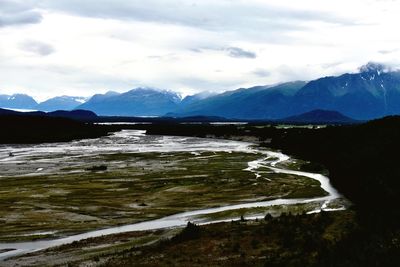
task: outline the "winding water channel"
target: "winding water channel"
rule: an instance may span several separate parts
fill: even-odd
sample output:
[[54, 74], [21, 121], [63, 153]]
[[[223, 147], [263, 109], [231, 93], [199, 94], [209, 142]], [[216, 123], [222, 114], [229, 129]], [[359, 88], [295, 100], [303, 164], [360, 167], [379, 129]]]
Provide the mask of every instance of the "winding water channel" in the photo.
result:
[[[308, 177], [319, 181], [322, 187], [328, 194], [327, 196], [307, 199], [287, 199], [281, 198], [267, 201], [246, 203], [185, 212], [154, 220], [93, 231], [58, 239], [11, 243], [0, 243], [0, 260], [28, 253], [62, 245], [89, 238], [126, 232], [135, 231], [151, 230], [174, 227], [183, 227], [189, 220], [201, 224], [220, 222], [222, 220], [201, 220], [195, 217], [225, 211], [245, 208], [266, 207], [277, 205], [290, 205], [308, 203], [322, 203], [320, 208], [313, 211], [314, 212], [334, 210], [326, 208], [330, 202], [341, 196], [331, 185], [328, 178], [324, 175], [285, 169], [280, 163], [290, 160], [290, 157], [281, 153], [258, 149], [252, 143], [224, 140], [205, 139], [188, 137], [146, 136], [143, 131], [137, 131], [125, 130], [108, 137], [96, 139], [75, 141], [68, 143], [46, 144], [31, 146], [6, 146], [0, 147], [0, 164], [5, 163], [10, 164], [24, 161], [28, 156], [46, 154], [63, 155], [62, 157], [72, 157], [84, 154], [95, 155], [99, 153], [124, 152], [172, 152], [189, 151], [193, 153], [205, 151], [234, 151], [260, 154], [261, 158], [255, 161], [248, 162], [247, 171], [253, 172], [257, 176], [261, 175], [260, 168], [267, 168], [275, 172]], [[52, 166], [48, 161], [48, 168], [39, 171], [52, 171]], [[16, 155], [13, 157], [3, 156], [11, 151]], [[53, 156], [52, 161], [59, 161], [63, 158]], [[228, 218], [227, 222], [236, 218]], [[65, 152], [69, 153], [65, 156]]]

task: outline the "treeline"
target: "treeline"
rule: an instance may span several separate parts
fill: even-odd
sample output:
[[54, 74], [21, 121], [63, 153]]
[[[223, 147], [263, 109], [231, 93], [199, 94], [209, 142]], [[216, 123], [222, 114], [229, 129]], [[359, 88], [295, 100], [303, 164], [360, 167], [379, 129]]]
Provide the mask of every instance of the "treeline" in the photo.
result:
[[354, 126], [330, 127], [318, 130], [302, 129], [291, 129], [284, 131], [272, 138], [271, 147], [281, 149], [285, 152], [311, 161], [323, 164], [330, 172], [329, 176], [334, 186], [341, 192], [349, 198], [361, 209], [388, 212], [395, 210], [400, 200], [400, 165], [398, 159], [398, 154], [400, 150], [400, 117], [388, 117], [383, 119], [369, 122], [365, 124]]

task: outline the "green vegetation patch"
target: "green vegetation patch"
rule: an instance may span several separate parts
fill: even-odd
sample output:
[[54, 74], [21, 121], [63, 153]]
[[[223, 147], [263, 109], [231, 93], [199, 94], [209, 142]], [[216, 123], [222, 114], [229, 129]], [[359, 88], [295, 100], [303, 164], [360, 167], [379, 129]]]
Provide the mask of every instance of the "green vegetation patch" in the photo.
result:
[[268, 207], [243, 208], [241, 209], [231, 210], [215, 213], [203, 215], [196, 217], [196, 219], [201, 220], [227, 220], [232, 219], [236, 220], [240, 218], [263, 217], [267, 214], [269, 214], [274, 217], [280, 216], [282, 214], [292, 214], [294, 215], [303, 214], [307, 212], [315, 210], [320, 208], [323, 203], [321, 202], [313, 202], [311, 203], [300, 204], [288, 205], [276, 205]]

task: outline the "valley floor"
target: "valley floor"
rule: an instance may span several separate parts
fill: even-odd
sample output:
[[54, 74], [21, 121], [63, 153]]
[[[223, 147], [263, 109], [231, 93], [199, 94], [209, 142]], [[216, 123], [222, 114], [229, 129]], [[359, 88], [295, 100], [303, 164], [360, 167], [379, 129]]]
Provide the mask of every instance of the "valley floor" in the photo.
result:
[[[177, 228], [137, 232], [130, 232], [84, 240], [6, 260], [0, 266], [177, 266], [400, 266], [400, 234], [395, 210], [373, 210], [360, 212], [356, 207], [341, 211], [306, 214], [311, 211], [318, 211], [323, 203], [305, 203], [290, 206], [273, 206], [266, 208], [249, 208], [210, 214], [200, 219], [209, 220], [236, 218], [233, 222], [229, 222], [197, 226], [189, 223], [185, 229]], [[204, 200], [210, 201], [206, 206], [216, 201], [220, 203], [232, 202], [237, 193], [240, 199], [257, 199], [258, 177], [250, 172], [243, 172], [243, 162], [257, 161], [258, 155], [220, 152], [216, 153], [189, 154], [182, 152], [175, 154], [159, 154], [150, 156], [110, 153], [106, 156], [114, 162], [111, 166], [116, 166], [122, 162], [129, 162], [130, 172], [138, 172], [134, 180], [120, 172], [124, 181], [116, 179], [113, 167], [107, 170], [112, 176], [92, 180], [85, 195], [100, 185], [99, 190], [104, 192], [104, 188], [128, 188], [122, 182], [136, 184], [153, 194], [172, 194], [177, 197], [186, 195], [188, 189], [193, 190], [191, 177], [183, 177], [176, 165], [169, 165], [168, 160], [179, 162], [178, 168], [185, 165], [185, 172], [192, 170], [194, 175], [200, 175], [197, 163], [199, 159], [204, 160], [204, 166], [199, 169], [214, 172], [213, 176], [222, 178], [222, 185], [210, 177], [204, 177], [204, 183], [194, 187], [200, 200], [203, 193], [213, 194], [205, 196]], [[314, 197], [326, 195], [310, 180], [296, 176], [296, 184], [291, 185], [295, 177], [287, 174], [278, 175], [262, 169], [267, 187], [261, 187], [260, 197], [268, 197], [274, 191], [267, 191], [276, 188], [277, 196]], [[65, 170], [75, 177], [74, 181], [82, 182], [87, 175], [93, 175], [87, 170], [100, 162], [95, 160], [82, 167], [73, 165]], [[307, 164], [301, 161], [289, 161], [285, 168], [315, 172], [324, 170], [319, 164]], [[144, 199], [148, 194], [142, 193], [143, 198], [138, 198], [137, 205], [129, 207], [146, 210], [154, 207], [149, 199]], [[196, 207], [189, 198], [179, 197], [183, 208]], [[335, 209], [347, 206], [345, 201], [339, 199], [331, 203], [329, 208]], [[143, 167], [155, 175], [148, 180], [143, 173]], [[163, 202], [166, 206], [161, 210], [168, 211], [171, 207], [176, 208], [174, 203]], [[130, 217], [125, 214], [116, 212], [123, 216], [112, 218], [119, 220]], [[121, 211], [110, 206], [99, 203], [110, 210]], [[102, 209], [88, 210], [89, 213], [97, 214]], [[230, 189], [223, 194], [219, 194], [221, 188]], [[261, 220], [266, 214], [281, 215], [277, 217], [268, 216]], [[122, 194], [117, 190], [111, 190], [112, 194]], [[114, 199], [111, 194], [105, 201]], [[158, 179], [164, 174], [168, 179]], [[86, 225], [83, 220], [76, 225]], [[167, 158], [165, 164], [160, 156]], [[48, 198], [56, 197], [49, 193]], [[260, 219], [251, 220], [254, 216]], [[167, 181], [165, 185], [159, 181]], [[274, 181], [279, 183], [274, 187]], [[121, 203], [127, 202], [123, 198]], [[237, 190], [243, 186], [243, 190]]]

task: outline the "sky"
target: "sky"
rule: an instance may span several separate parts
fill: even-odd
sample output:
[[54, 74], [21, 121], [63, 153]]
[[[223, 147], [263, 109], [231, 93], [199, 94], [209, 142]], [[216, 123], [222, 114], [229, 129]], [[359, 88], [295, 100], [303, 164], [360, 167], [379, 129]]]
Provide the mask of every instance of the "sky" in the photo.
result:
[[257, 85], [267, 85], [296, 80], [310, 80], [325, 76], [357, 71], [359, 67], [370, 61], [384, 63], [394, 67], [400, 67], [400, 0], [337, 0], [333, 1], [307, 0], [145, 0], [0, 0], [0, 94], [26, 93], [42, 100], [59, 95], [88, 96], [109, 91], [124, 92], [139, 86], [145, 86], [176, 91], [184, 96], [203, 91], [219, 92]]

